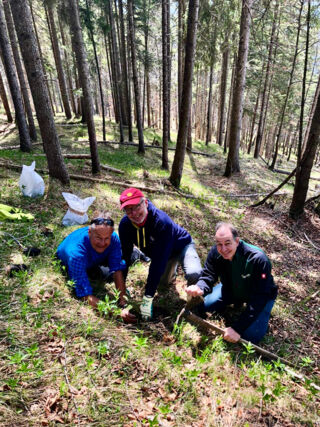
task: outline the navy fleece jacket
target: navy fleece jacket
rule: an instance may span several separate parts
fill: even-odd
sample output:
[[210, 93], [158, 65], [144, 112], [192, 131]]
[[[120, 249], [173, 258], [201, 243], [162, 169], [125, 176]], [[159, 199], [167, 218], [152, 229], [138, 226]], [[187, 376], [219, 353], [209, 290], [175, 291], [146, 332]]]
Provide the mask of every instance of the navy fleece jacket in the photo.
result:
[[237, 321], [231, 326], [241, 335], [254, 321], [264, 308], [268, 301], [276, 299], [277, 293], [277, 287], [274, 282], [271, 272], [271, 262], [263, 251], [259, 248], [240, 240], [238, 247], [232, 261], [224, 259], [218, 252], [216, 246], [212, 247], [208, 255], [203, 271], [199, 280], [197, 286], [203, 290], [205, 295], [211, 292], [213, 286], [219, 279], [222, 284], [222, 299], [228, 304], [239, 302], [246, 302], [246, 308]]
[[127, 216], [123, 217], [119, 225], [119, 234], [123, 256], [128, 266], [130, 265], [130, 259], [134, 245], [138, 246], [147, 256], [151, 258], [151, 262], [145, 291], [145, 295], [154, 296], [161, 277], [165, 270], [169, 258], [180, 253], [185, 246], [191, 243], [192, 239], [188, 232], [183, 228], [172, 221], [170, 217], [164, 212], [158, 209], [148, 200], [148, 213], [146, 223], [141, 227], [137, 227], [131, 222]]

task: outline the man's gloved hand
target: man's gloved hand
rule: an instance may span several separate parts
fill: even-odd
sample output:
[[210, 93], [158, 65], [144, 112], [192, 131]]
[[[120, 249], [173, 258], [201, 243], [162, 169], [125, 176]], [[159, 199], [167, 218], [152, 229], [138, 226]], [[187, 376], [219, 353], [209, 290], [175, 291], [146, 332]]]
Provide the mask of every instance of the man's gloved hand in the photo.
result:
[[142, 300], [142, 302], [140, 306], [140, 310], [143, 320], [149, 320], [152, 318], [153, 306], [153, 297], [146, 295], [145, 295]]

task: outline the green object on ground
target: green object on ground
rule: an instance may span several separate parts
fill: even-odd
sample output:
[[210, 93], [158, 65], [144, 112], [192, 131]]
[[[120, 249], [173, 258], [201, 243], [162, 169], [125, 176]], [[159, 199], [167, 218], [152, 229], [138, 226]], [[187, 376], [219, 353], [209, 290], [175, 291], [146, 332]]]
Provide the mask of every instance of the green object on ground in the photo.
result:
[[34, 219], [33, 215], [28, 213], [24, 213], [21, 209], [13, 207], [8, 205], [0, 204], [0, 220], [14, 220], [12, 221], [21, 220], [30, 220], [30, 221]]

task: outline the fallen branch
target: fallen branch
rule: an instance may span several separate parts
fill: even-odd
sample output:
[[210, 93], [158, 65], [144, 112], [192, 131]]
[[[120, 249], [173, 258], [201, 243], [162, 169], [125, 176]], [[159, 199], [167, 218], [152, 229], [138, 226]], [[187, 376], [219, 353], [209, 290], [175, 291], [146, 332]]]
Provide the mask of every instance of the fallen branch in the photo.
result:
[[[245, 194], [246, 195], [240, 194], [231, 194], [233, 193], [225, 195], [228, 197], [241, 198], [249, 198], [265, 195], [268, 193], [261, 193]], [[276, 194], [276, 196], [289, 195], [291, 194], [287, 192], [284, 192]]]
[[[89, 154], [80, 154], [62, 153], [62, 154], [64, 158], [75, 159], [91, 159], [91, 155]], [[37, 153], [33, 156], [45, 157], [46, 155], [42, 153]]]
[[251, 207], [257, 207], [263, 204], [275, 193], [286, 184], [295, 173], [296, 171], [296, 167], [287, 178], [283, 181], [282, 182], [278, 187], [268, 194], [265, 198], [258, 202], [252, 205], [249, 206]]
[[[0, 150], [7, 150], [16, 149], [20, 149], [21, 146], [19, 145], [14, 145], [12, 146], [4, 146], [0, 147]], [[42, 145], [42, 142], [37, 142], [39, 143], [32, 143], [32, 149], [35, 146]]]
[[[118, 174], [124, 174], [126, 173], [122, 170], [106, 165], [100, 164], [100, 167], [104, 170], [110, 171]], [[86, 162], [85, 164], [90, 166], [89, 162]]]
[[311, 240], [307, 235], [305, 232], [304, 235], [307, 240], [313, 247], [319, 251], [320, 251], [320, 247], [314, 244]]
[[[240, 338], [238, 342], [243, 344], [252, 346], [253, 349], [265, 357], [269, 359], [279, 361], [285, 365], [285, 370], [293, 377], [298, 379], [319, 391], [320, 391], [320, 386], [310, 382], [311, 381], [301, 374], [295, 372], [288, 368], [288, 366], [295, 368], [297, 366], [285, 359], [280, 357], [273, 353], [266, 350], [261, 347], [241, 338]], [[185, 309], [184, 315], [186, 319], [207, 330], [210, 330], [216, 332], [221, 335], [225, 334], [223, 329], [195, 315], [191, 312]]]

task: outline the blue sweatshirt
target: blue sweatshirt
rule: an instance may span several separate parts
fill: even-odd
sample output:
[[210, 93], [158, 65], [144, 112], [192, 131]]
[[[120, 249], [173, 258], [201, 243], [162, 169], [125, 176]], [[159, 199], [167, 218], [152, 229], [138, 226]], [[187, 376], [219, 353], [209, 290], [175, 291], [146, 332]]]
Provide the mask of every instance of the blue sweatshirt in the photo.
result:
[[208, 255], [203, 271], [199, 280], [197, 286], [203, 290], [205, 295], [211, 292], [213, 286], [219, 279], [222, 284], [222, 299], [228, 304], [239, 302], [246, 302], [246, 308], [238, 320], [231, 326], [241, 335], [254, 321], [264, 308], [268, 301], [276, 299], [277, 293], [277, 287], [274, 282], [271, 272], [271, 265], [270, 261], [264, 252], [259, 248], [240, 240], [238, 247], [232, 261], [224, 259], [218, 252], [216, 246], [212, 247]]
[[145, 295], [154, 296], [161, 277], [165, 270], [169, 258], [179, 254], [185, 246], [191, 243], [192, 239], [190, 235], [185, 229], [173, 222], [169, 216], [164, 211], [157, 209], [148, 199], [148, 213], [146, 223], [141, 227], [136, 226], [131, 222], [127, 216], [123, 217], [119, 225], [119, 235], [124, 259], [129, 267], [130, 259], [134, 245], [138, 246], [147, 256], [151, 258], [151, 262], [145, 291]]
[[84, 227], [74, 231], [63, 240], [58, 247], [57, 252], [58, 257], [66, 267], [69, 278], [74, 281], [76, 294], [79, 299], [92, 294], [92, 290], [87, 273], [87, 269], [101, 265], [106, 265], [110, 268], [110, 273], [125, 269], [125, 264], [122, 260], [121, 247], [118, 235], [114, 232], [112, 233], [110, 245], [101, 253], [96, 252], [91, 245], [88, 232], [89, 227]]

